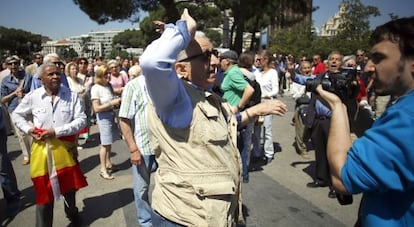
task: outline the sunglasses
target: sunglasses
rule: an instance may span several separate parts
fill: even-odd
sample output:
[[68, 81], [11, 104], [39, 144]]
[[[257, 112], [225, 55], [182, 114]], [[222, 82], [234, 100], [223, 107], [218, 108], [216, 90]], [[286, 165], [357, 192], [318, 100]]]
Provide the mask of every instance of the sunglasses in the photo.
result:
[[9, 62], [8, 65], [19, 65], [19, 62]]
[[62, 62], [51, 62], [54, 64], [59, 67], [60, 66], [64, 66], [64, 63]]
[[88, 63], [84, 61], [80, 61], [79, 64], [83, 64], [81, 65], [86, 64]]
[[180, 62], [189, 62], [195, 59], [199, 58], [204, 61], [207, 61], [211, 59], [211, 55], [214, 54], [213, 51], [210, 51], [208, 50], [199, 54], [188, 57], [179, 61]]

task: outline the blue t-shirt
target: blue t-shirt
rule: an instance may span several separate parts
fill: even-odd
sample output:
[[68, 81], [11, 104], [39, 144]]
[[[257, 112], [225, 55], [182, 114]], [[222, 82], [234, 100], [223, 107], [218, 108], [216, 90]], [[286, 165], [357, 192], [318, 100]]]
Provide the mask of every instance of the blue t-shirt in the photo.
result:
[[414, 90], [412, 90], [398, 99], [395, 104], [389, 107], [383, 114], [363, 136], [354, 142], [348, 153], [347, 160], [341, 171], [341, 177], [345, 187], [348, 192], [355, 194], [363, 192], [363, 198], [361, 202], [361, 221], [363, 226], [414, 226], [414, 109]]

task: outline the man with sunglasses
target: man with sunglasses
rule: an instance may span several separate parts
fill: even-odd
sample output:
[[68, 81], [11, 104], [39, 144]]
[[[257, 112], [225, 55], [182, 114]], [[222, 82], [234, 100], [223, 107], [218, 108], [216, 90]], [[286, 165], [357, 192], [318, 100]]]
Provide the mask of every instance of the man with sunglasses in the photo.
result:
[[[31, 151], [32, 155], [30, 174], [36, 195], [36, 226], [52, 226], [53, 222], [53, 212], [54, 200], [64, 199], [64, 208], [66, 215], [74, 226], [80, 226], [80, 221], [75, 196], [78, 189], [87, 186], [86, 178], [84, 176], [79, 167], [76, 138], [76, 133], [81, 129], [86, 126], [86, 117], [81, 99], [77, 93], [71, 92], [69, 88], [61, 86], [61, 81], [62, 75], [58, 66], [52, 62], [46, 62], [40, 66], [38, 71], [41, 81], [44, 86], [39, 88], [25, 96], [12, 114], [12, 118], [18, 128], [33, 138], [33, 143]], [[31, 116], [33, 116], [33, 123], [28, 122]]]
[[[61, 68], [62, 65], [64, 69], [64, 64], [60, 59], [59, 55], [55, 53], [50, 53], [45, 56], [43, 60], [43, 64], [46, 63], [51, 62], [53, 63], [60, 68]], [[37, 71], [33, 76], [31, 82], [30, 91], [33, 91], [38, 88], [43, 86], [43, 84], [41, 82], [39, 72]], [[61, 84], [66, 87], [69, 88], [69, 85], [66, 76], [65, 76], [63, 71], [61, 69]]]
[[233, 113], [230, 106], [209, 90], [215, 81], [215, 75], [218, 59], [213, 55], [209, 55], [208, 51], [213, 49], [212, 43], [205, 37], [195, 37], [196, 23], [185, 8], [181, 18], [176, 24], [165, 24], [161, 37], [150, 44], [146, 49], [140, 59], [142, 70], [152, 102], [148, 106], [148, 125], [151, 145], [155, 152], [158, 168], [154, 174], [155, 184], [152, 196], [153, 226], [233, 226], [237, 215], [240, 196], [240, 160], [239, 153], [236, 147], [236, 129], [238, 123], [244, 124], [258, 115], [273, 114], [283, 115], [286, 111], [286, 105], [276, 99], [269, 105], [260, 104], [249, 108], [241, 112]]
[[[23, 71], [19, 71], [20, 59], [18, 56], [14, 55], [7, 58], [6, 62], [11, 73], [2, 80], [1, 87], [1, 102], [6, 105], [10, 115], [14, 111], [19, 103], [26, 93], [28, 93], [30, 89], [31, 76]], [[31, 140], [29, 136], [23, 134], [20, 130], [15, 127], [15, 124], [12, 124], [15, 133], [18, 137], [23, 156], [22, 164], [25, 165], [29, 164], [29, 159]]]

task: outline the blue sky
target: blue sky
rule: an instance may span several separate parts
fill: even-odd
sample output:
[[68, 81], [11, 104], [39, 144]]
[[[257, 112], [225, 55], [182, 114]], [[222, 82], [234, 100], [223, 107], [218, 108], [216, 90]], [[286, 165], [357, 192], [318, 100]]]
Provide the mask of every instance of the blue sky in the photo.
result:
[[[122, 22], [110, 22], [104, 25], [99, 25], [93, 21], [70, 0], [7, 0], [2, 2], [0, 14], [0, 25], [10, 28], [16, 28], [47, 36], [53, 39], [60, 39], [85, 34], [91, 31], [114, 29], [129, 29], [138, 28], [139, 24], [133, 24], [128, 21]], [[378, 7], [383, 16], [371, 19], [371, 28], [389, 21], [390, 17], [387, 15], [392, 12], [400, 17], [409, 16], [413, 16], [414, 0], [360, 0], [364, 5], [373, 5]], [[321, 7], [313, 15], [313, 21], [318, 28], [338, 11], [338, 6], [341, 0], [313, 0], [313, 5]]]

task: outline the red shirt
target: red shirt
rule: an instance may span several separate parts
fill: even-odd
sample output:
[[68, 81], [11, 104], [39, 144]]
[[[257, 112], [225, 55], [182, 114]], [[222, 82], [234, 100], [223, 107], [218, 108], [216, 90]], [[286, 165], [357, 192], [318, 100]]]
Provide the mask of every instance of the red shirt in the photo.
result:
[[326, 70], [325, 66], [322, 62], [318, 62], [315, 66], [314, 71], [313, 69], [312, 75], [316, 75], [321, 74], [326, 72]]

